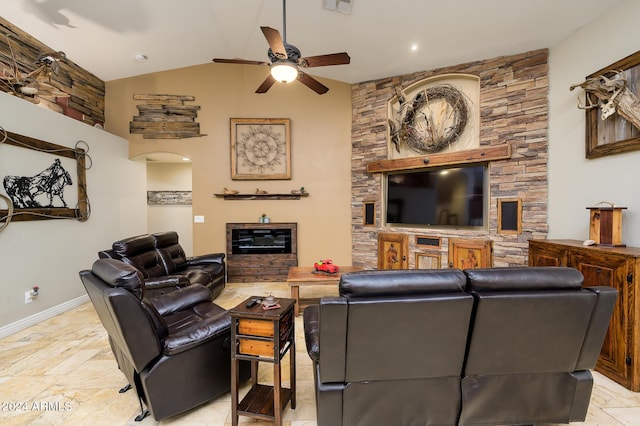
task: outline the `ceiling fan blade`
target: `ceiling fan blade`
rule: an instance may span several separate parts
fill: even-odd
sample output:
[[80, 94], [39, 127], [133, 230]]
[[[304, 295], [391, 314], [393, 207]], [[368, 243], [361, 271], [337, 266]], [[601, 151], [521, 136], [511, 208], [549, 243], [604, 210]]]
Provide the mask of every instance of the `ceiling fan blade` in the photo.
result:
[[218, 63], [237, 64], [258, 65], [268, 65], [268, 63], [263, 61], [248, 60], [238, 59], [231, 59], [215, 58], [214, 57], [213, 62]]
[[268, 27], [260, 27], [270, 47], [273, 54], [280, 59], [287, 59], [288, 55], [287, 55], [283, 41], [279, 31], [275, 29]]
[[350, 59], [349, 55], [345, 52], [340, 53], [328, 54], [324, 55], [314, 56], [310, 57], [300, 58], [299, 65], [303, 67], [314, 67], [335, 65], [350, 64]]
[[318, 81], [312, 77], [307, 74], [300, 71], [299, 74], [298, 80], [308, 87], [313, 90], [320, 95], [326, 93], [329, 89]]
[[255, 92], [256, 93], [266, 93], [273, 85], [276, 81], [270, 74], [268, 76], [259, 87]]

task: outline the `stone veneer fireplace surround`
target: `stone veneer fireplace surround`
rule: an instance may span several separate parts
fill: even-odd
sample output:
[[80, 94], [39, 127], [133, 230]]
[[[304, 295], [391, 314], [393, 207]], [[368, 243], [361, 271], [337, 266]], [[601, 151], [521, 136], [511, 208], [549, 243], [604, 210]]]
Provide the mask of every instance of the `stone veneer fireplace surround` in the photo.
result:
[[[548, 81], [548, 50], [544, 49], [519, 54], [361, 83], [352, 85], [352, 209], [353, 265], [368, 267], [377, 264], [377, 233], [382, 232], [397, 232], [409, 235], [410, 268], [414, 268], [414, 252], [429, 252], [415, 244], [415, 235], [441, 238], [442, 245], [434, 251], [441, 255], [441, 267], [447, 267], [448, 238], [484, 239], [493, 241], [493, 266], [527, 265], [528, 239], [545, 238], [548, 230], [547, 219], [548, 187], [547, 177]], [[384, 173], [368, 173], [366, 165], [374, 161], [387, 160], [387, 103], [395, 94], [394, 87], [406, 87], [423, 79], [447, 73], [460, 73], [476, 75], [480, 77], [480, 148], [491, 148], [507, 144], [511, 145], [511, 155], [509, 159], [498, 160], [489, 162], [489, 227], [483, 231], [464, 231], [430, 228], [383, 227], [382, 208], [382, 189]], [[522, 199], [522, 233], [499, 234], [497, 230], [497, 209], [498, 199]], [[373, 203], [375, 208], [375, 226], [364, 226], [364, 203]]]

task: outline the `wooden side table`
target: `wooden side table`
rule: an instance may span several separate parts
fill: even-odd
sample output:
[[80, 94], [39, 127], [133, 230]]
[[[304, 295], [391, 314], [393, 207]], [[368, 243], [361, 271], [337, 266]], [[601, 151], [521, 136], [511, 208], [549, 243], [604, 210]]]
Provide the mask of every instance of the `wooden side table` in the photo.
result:
[[299, 294], [299, 286], [326, 285], [338, 285], [342, 274], [345, 273], [356, 272], [364, 269], [352, 266], [340, 266], [339, 271], [334, 274], [329, 274], [321, 272], [316, 273], [313, 266], [308, 267], [290, 267], [287, 282], [290, 287], [291, 293], [291, 298], [296, 301], [295, 314], [297, 317], [300, 311], [305, 307], [312, 303], [316, 303], [318, 299], [300, 299]]
[[[273, 420], [276, 425], [282, 425], [282, 413], [286, 405], [290, 400], [292, 410], [296, 405], [295, 342], [294, 300], [282, 298], [278, 300], [280, 307], [276, 309], [265, 310], [258, 304], [251, 307], [246, 306], [248, 302], [259, 297], [254, 295], [229, 311], [232, 321], [231, 330], [232, 334], [231, 367], [232, 425], [237, 426], [239, 415], [262, 419]], [[241, 402], [238, 397], [239, 381], [239, 360], [251, 360], [251, 388]], [[258, 362], [268, 362], [273, 364], [273, 386], [258, 383]], [[288, 351], [290, 359], [290, 388], [283, 388], [281, 382], [281, 360]]]

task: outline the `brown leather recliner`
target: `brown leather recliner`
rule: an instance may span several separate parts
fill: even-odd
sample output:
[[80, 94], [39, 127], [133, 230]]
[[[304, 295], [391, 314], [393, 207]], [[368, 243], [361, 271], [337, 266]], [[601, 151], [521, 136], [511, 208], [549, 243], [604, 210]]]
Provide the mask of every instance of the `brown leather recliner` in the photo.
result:
[[305, 338], [314, 369], [318, 426], [386, 424], [493, 425], [500, 424], [566, 423], [585, 420], [593, 384], [590, 370], [594, 368], [606, 333], [618, 291], [609, 287], [582, 287], [583, 275], [574, 268], [533, 268], [523, 267], [465, 270], [369, 271], [342, 275], [339, 287], [340, 296], [324, 299], [304, 311]]
[[207, 287], [215, 299], [224, 289], [226, 282], [225, 253], [213, 253], [187, 258], [183, 249], [178, 241], [178, 233], [171, 231], [153, 234], [145, 234], [127, 238], [114, 242], [111, 249], [103, 250], [98, 253], [98, 258], [108, 258], [120, 260], [133, 266], [141, 272], [145, 281], [144, 291], [146, 296], [150, 297], [193, 284], [201, 284]]
[[584, 277], [578, 270], [571, 268], [539, 267], [477, 269], [464, 271], [468, 278], [467, 289], [475, 298], [475, 311], [462, 384], [462, 409], [459, 425], [564, 423], [585, 421], [593, 385], [591, 370], [595, 368], [605, 336], [618, 292], [610, 287], [582, 287]]
[[[81, 279], [101, 321], [109, 336], [109, 340], [119, 366], [140, 398], [142, 412], [136, 421], [146, 417], [143, 401], [157, 421], [186, 411], [229, 391], [231, 382], [230, 361], [230, 317], [224, 309], [211, 302], [211, 294], [205, 286], [195, 284], [152, 299], [142, 300], [143, 276], [135, 267], [113, 259], [100, 259], [93, 263], [92, 269], [79, 272]], [[241, 367], [241, 379], [249, 378], [249, 365], [244, 363]]]
[[343, 275], [339, 285], [340, 297], [324, 297], [318, 305], [308, 307], [304, 312], [305, 338], [313, 363], [316, 388], [318, 426], [361, 425], [409, 425], [426, 424], [453, 425], [457, 420], [461, 401], [460, 386], [467, 336], [473, 305], [473, 297], [463, 290], [467, 279], [460, 270], [439, 270], [433, 271], [414, 270], [410, 271], [368, 271]]
[[187, 278], [192, 283], [200, 283], [206, 286], [212, 292], [212, 297], [216, 297], [221, 293], [225, 286], [226, 281], [225, 276], [225, 253], [214, 253], [201, 255], [188, 258], [178, 240], [178, 233], [171, 231], [158, 233], [152, 234], [154, 241], [154, 246], [160, 256], [165, 272], [170, 275], [178, 274]]

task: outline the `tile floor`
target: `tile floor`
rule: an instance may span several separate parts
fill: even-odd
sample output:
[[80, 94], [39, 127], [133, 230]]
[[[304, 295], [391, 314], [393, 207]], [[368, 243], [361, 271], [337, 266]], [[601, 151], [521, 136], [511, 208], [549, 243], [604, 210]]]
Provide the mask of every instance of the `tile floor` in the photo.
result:
[[[150, 416], [140, 423], [133, 420], [140, 410], [133, 390], [120, 395], [117, 390], [127, 382], [117, 367], [107, 341], [107, 336], [91, 304], [87, 303], [72, 310], [0, 340], [0, 425], [133, 425], [146, 426], [158, 423]], [[583, 425], [594, 426], [640, 425], [640, 393], [633, 393], [595, 372], [595, 385], [587, 419]], [[296, 319], [297, 409], [285, 409], [284, 422], [286, 426], [316, 426], [315, 406], [311, 363], [306, 353], [301, 316]], [[189, 412], [160, 422], [163, 425], [231, 425], [230, 393], [219, 398]], [[286, 283], [234, 284], [229, 284], [216, 303], [226, 308], [231, 308], [249, 296], [271, 294], [277, 297], [289, 297], [289, 288]], [[307, 287], [301, 290], [305, 297], [329, 295], [334, 290], [327, 287]], [[273, 424], [240, 416], [240, 423], [255, 426]], [[271, 372], [268, 364], [262, 363], [260, 376], [267, 381]], [[289, 381], [286, 365], [283, 369], [283, 382]], [[246, 392], [246, 385], [240, 392]]]

